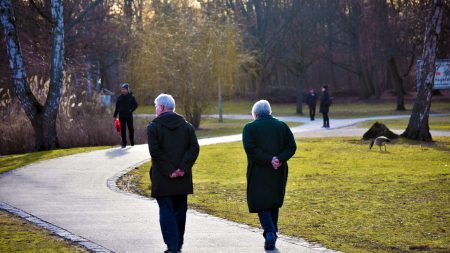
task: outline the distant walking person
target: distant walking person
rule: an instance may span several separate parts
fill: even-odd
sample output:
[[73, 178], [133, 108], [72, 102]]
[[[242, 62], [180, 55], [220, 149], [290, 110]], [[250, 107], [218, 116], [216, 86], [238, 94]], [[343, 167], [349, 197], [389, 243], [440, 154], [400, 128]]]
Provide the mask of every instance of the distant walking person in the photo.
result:
[[288, 174], [288, 166], [287, 162], [294, 154], [296, 150], [296, 144], [292, 133], [289, 127], [283, 122], [276, 119], [271, 116], [271, 108], [269, 102], [265, 100], [260, 100], [253, 105], [252, 113], [254, 121], [246, 125], [243, 130], [243, 143], [247, 158], [248, 163], [247, 170], [247, 200], [250, 213], [258, 213], [259, 219], [264, 232], [263, 233], [265, 240], [264, 248], [267, 250], [274, 250], [277, 238], [279, 209], [283, 204]]
[[156, 113], [157, 117], [147, 126], [148, 144], [152, 163], [150, 171], [151, 185], [151, 196], [156, 198], [159, 207], [160, 225], [164, 241], [168, 249], [164, 252], [169, 253], [180, 252], [184, 241], [184, 237], [187, 207], [187, 194], [193, 194], [192, 168], [199, 154], [199, 146], [194, 129], [183, 117], [175, 113], [175, 101], [171, 95], [165, 94], [161, 94], [155, 100]]
[[329, 108], [332, 102], [328, 92], [328, 87], [327, 85], [323, 85], [321, 91], [322, 89], [322, 92], [320, 104], [320, 113], [322, 113], [323, 117], [323, 124], [322, 128], [330, 128], [329, 119], [328, 112], [329, 114]]
[[137, 109], [138, 105], [134, 96], [129, 90], [129, 83], [125, 83], [121, 85], [121, 94], [118, 98], [116, 104], [115, 112], [113, 117], [116, 118], [118, 114], [121, 127], [122, 148], [125, 148], [127, 143], [126, 136], [126, 129], [128, 126], [129, 134], [129, 138], [131, 146], [134, 146], [134, 135], [133, 116], [133, 112]]
[[315, 120], [316, 106], [318, 97], [314, 90], [314, 89], [311, 88], [306, 98], [306, 102], [309, 108], [310, 120], [313, 121]]

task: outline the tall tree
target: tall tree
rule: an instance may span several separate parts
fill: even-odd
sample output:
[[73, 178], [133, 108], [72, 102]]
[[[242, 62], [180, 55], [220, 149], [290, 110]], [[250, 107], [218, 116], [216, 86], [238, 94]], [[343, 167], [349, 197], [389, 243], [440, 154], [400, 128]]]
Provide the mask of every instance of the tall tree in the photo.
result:
[[417, 96], [407, 128], [402, 135], [403, 136], [409, 139], [424, 141], [432, 141], [432, 137], [429, 130], [429, 113], [431, 105], [432, 93], [436, 67], [436, 60], [437, 50], [441, 28], [444, 8], [441, 0], [432, 0], [430, 4], [428, 21], [424, 38], [424, 45], [422, 55], [423, 64], [419, 71], [420, 84]]
[[[49, 59], [50, 64], [49, 79], [49, 88], [44, 102], [42, 103], [32, 91], [25, 67], [25, 62], [18, 34], [17, 27], [18, 27], [13, 6], [11, 0], [2, 0], [0, 3], [0, 22], [3, 27], [3, 33], [6, 43], [8, 66], [11, 77], [11, 88], [14, 92], [19, 100], [34, 130], [35, 145], [34, 150], [46, 150], [53, 149], [59, 146], [57, 131], [57, 119], [62, 92], [63, 82], [63, 67], [65, 60], [65, 34], [77, 25], [86, 15], [90, 11], [103, 0], [96, 0], [92, 2], [70, 22], [65, 27], [64, 16], [64, 8], [62, 0], [52, 0], [50, 3], [51, 17], [48, 18], [46, 12], [41, 10], [34, 1], [30, 1], [31, 5], [38, 10], [40, 16], [52, 24], [52, 40], [51, 55]], [[46, 66], [44, 57], [35, 57], [33, 64], [40, 65], [36, 61], [42, 65]], [[48, 80], [46, 74], [35, 74], [37, 79]], [[73, 2], [65, 2], [69, 5]]]
[[129, 81], [135, 84], [135, 89], [139, 91], [138, 98], [153, 97], [160, 92], [168, 92], [175, 96], [181, 109], [188, 121], [192, 123], [195, 128], [199, 128], [202, 113], [211, 103], [216, 96], [220, 97], [228, 89], [240, 85], [238, 79], [242, 66], [251, 59], [242, 46], [241, 32], [237, 24], [223, 20], [216, 14], [208, 16], [196, 9], [184, 4], [184, 1], [172, 1], [168, 3], [160, 3], [156, 8], [155, 15], [150, 17], [142, 33], [137, 36], [137, 43], [129, 58], [129, 66], [127, 77]]
[[59, 106], [59, 102], [61, 95], [63, 62], [64, 56], [64, 21], [62, 0], [52, 0], [51, 5], [51, 19], [54, 24], [52, 53], [51, 76], [50, 86], [46, 101], [44, 105], [40, 104], [36, 98], [32, 93], [26, 77], [25, 67], [15, 23], [15, 17], [11, 0], [2, 0], [0, 3], [0, 17], [7, 45], [7, 50], [9, 62], [9, 69], [11, 73], [13, 83], [12, 87], [21, 104], [32, 124], [35, 134], [35, 150], [48, 150], [59, 146], [56, 131], [56, 122]]

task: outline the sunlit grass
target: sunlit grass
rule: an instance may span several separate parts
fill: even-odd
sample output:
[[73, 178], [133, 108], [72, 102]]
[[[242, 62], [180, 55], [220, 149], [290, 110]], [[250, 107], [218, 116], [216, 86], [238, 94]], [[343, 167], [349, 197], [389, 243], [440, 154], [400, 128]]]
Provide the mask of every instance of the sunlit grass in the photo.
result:
[[[242, 129], [244, 128], [245, 124], [252, 120], [239, 120], [225, 119], [220, 123], [218, 119], [208, 118], [202, 118], [200, 128], [196, 130], [196, 134], [198, 138], [204, 138], [222, 136], [238, 134], [242, 133]], [[139, 118], [135, 120], [135, 130], [140, 129], [138, 130], [146, 132], [146, 128], [151, 119]], [[285, 122], [291, 127], [293, 127], [301, 125], [301, 123], [293, 122]]]
[[47, 151], [36, 152], [14, 155], [0, 156], [0, 173], [2, 173], [33, 163], [44, 160], [46, 160], [73, 154], [84, 152], [91, 151], [108, 148], [104, 146], [99, 146], [95, 147], [86, 147], [67, 149], [59, 149]]
[[[345, 118], [364, 117], [388, 115], [409, 115], [413, 106], [411, 103], [406, 103], [406, 111], [395, 111], [396, 105], [394, 102], [373, 103], [359, 102], [348, 103], [338, 102], [334, 102], [330, 109], [330, 116], [337, 118]], [[250, 114], [254, 101], [227, 101], [223, 103], [223, 114]], [[296, 115], [296, 104], [271, 104], [274, 115], [284, 116], [291, 115]], [[450, 113], [450, 103], [440, 102], [433, 102], [431, 109], [431, 113]], [[141, 106], [137, 109], [137, 113], [154, 113], [154, 106]], [[217, 105], [212, 105], [204, 114], [217, 114], [218, 112]], [[303, 105], [303, 113], [308, 115], [308, 109], [306, 105]], [[317, 106], [317, 114], [319, 114], [319, 106]]]
[[[222, 136], [237, 134], [242, 133], [242, 129], [244, 128], [245, 124], [250, 122], [250, 120], [232, 120], [224, 119], [223, 123], [219, 123], [217, 119], [202, 119], [200, 127], [196, 132], [197, 138], [202, 138]], [[291, 127], [293, 127], [301, 125], [301, 123], [285, 122]]]
[[[443, 130], [450, 131], [450, 115], [448, 116], [430, 117], [429, 120], [429, 126], [431, 130]], [[406, 129], [407, 126], [409, 121], [409, 117], [405, 119], [398, 119], [382, 120], [378, 120], [378, 122], [381, 122], [385, 124], [388, 128], [393, 129]], [[356, 126], [359, 127], [364, 128], [368, 128], [372, 126], [376, 121], [366, 121]]]
[[[402, 140], [387, 147], [388, 152], [370, 151], [367, 143], [355, 138], [322, 138], [298, 140], [298, 151], [289, 163], [289, 177], [285, 202], [280, 214], [280, 229], [283, 234], [305, 238], [312, 242], [318, 242], [330, 248], [348, 252], [403, 252], [418, 249], [435, 252], [450, 252], [450, 190], [450, 137], [440, 137], [435, 144], [412, 143]], [[191, 207], [223, 218], [260, 227], [256, 215], [248, 213], [245, 194], [246, 184], [246, 159], [241, 143], [230, 143], [202, 147], [199, 158], [194, 168], [194, 194], [189, 199]], [[126, 176], [140, 193], [148, 196], [150, 183], [148, 175], [149, 165], [148, 162]]]
[[59, 252], [63, 253], [74, 252], [90, 252], [80, 246], [76, 246], [56, 236], [51, 234], [45, 230], [34, 225], [29, 222], [14, 216], [4, 211], [0, 211], [0, 252]]

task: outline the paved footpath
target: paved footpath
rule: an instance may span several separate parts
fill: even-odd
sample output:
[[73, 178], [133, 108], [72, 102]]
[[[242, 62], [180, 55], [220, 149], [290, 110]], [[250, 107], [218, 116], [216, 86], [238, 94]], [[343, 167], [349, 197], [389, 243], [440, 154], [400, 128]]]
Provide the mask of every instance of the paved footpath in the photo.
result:
[[[115, 183], [118, 177], [150, 158], [147, 145], [139, 145], [123, 149], [115, 148], [78, 154], [40, 162], [0, 175], [0, 209], [6, 209], [32, 221], [58, 234], [88, 247], [95, 252], [163, 252], [165, 248], [161, 234], [158, 219], [158, 208], [155, 201], [118, 190]], [[240, 252], [264, 252], [261, 230], [189, 210], [188, 214], [185, 241], [183, 252]], [[279, 117], [283, 120], [308, 123], [292, 129], [296, 136], [351, 136], [360, 134], [351, 129], [349, 135], [343, 134], [344, 127], [353, 125], [361, 121], [379, 118], [331, 120], [332, 130], [320, 129], [320, 120], [310, 123], [306, 118], [296, 117]], [[320, 246], [308, 243], [301, 239], [281, 236], [277, 243], [277, 248], [274, 252], [333, 252]], [[200, 140], [200, 146], [241, 140], [241, 134], [224, 137], [210, 138]], [[247, 117], [235, 115], [231, 118]], [[448, 135], [449, 131], [440, 134]]]

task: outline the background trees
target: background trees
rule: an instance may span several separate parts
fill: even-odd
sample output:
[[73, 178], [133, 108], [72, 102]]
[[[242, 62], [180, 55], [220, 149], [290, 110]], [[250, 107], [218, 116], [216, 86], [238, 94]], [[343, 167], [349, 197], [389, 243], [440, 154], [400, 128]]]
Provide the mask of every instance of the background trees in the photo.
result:
[[[97, 106], [96, 96], [106, 89], [118, 92], [119, 83], [130, 82], [141, 104], [152, 104], [151, 98], [161, 92], [171, 92], [177, 96], [181, 110], [194, 125], [198, 128], [202, 111], [217, 98], [220, 106], [221, 97], [247, 99], [267, 98], [272, 102], [297, 102], [297, 114], [302, 112], [302, 96], [306, 90], [328, 84], [334, 97], [349, 96], [374, 100], [395, 96], [398, 110], [404, 110], [405, 95], [414, 93], [416, 62], [423, 52], [424, 32], [431, 0], [377, 0], [371, 1], [349, 0], [263, 0], [259, 1], [243, 0], [106, 0], [67, 0], [62, 3], [63, 15], [57, 22], [51, 11], [55, 2], [39, 0], [4, 0], [1, 15], [4, 19], [1, 28], [3, 40], [0, 44], [0, 110], [17, 108], [19, 98], [36, 131], [36, 149], [46, 149], [57, 145], [57, 126], [67, 126], [66, 121], [75, 118], [70, 115], [60, 118], [57, 113], [77, 110], [62, 110], [58, 104], [60, 100], [77, 104]], [[443, 19], [436, 52], [438, 58], [450, 58], [450, 44], [449, 0], [441, 0]], [[7, 47], [13, 44], [6, 41], [14, 41], [21, 49], [23, 68], [10, 68], [8, 61], [17, 54], [8, 54]], [[15, 32], [11, 32], [8, 22], [14, 25]], [[63, 53], [64, 57], [57, 58], [56, 51]], [[104, 117], [108, 112], [102, 109], [100, 113]], [[24, 74], [19, 80], [14, 74]], [[55, 39], [64, 37], [55, 44]], [[13, 11], [16, 18], [11, 19]], [[65, 27], [56, 26], [63, 23]], [[23, 112], [15, 109], [18, 114]]]
[[239, 79], [244, 64], [251, 62], [251, 56], [245, 52], [242, 46], [242, 33], [236, 23], [217, 12], [206, 14], [182, 1], [178, 2], [173, 1], [169, 4], [159, 4], [155, 9], [154, 15], [147, 21], [143, 31], [136, 36], [137, 40], [134, 48], [129, 56], [129, 66], [127, 70], [127, 80], [134, 84], [138, 98], [148, 101], [161, 93], [169, 93], [175, 96], [184, 115], [197, 129], [200, 125], [201, 115], [214, 99], [221, 96], [223, 92], [240, 89], [241, 83]]

